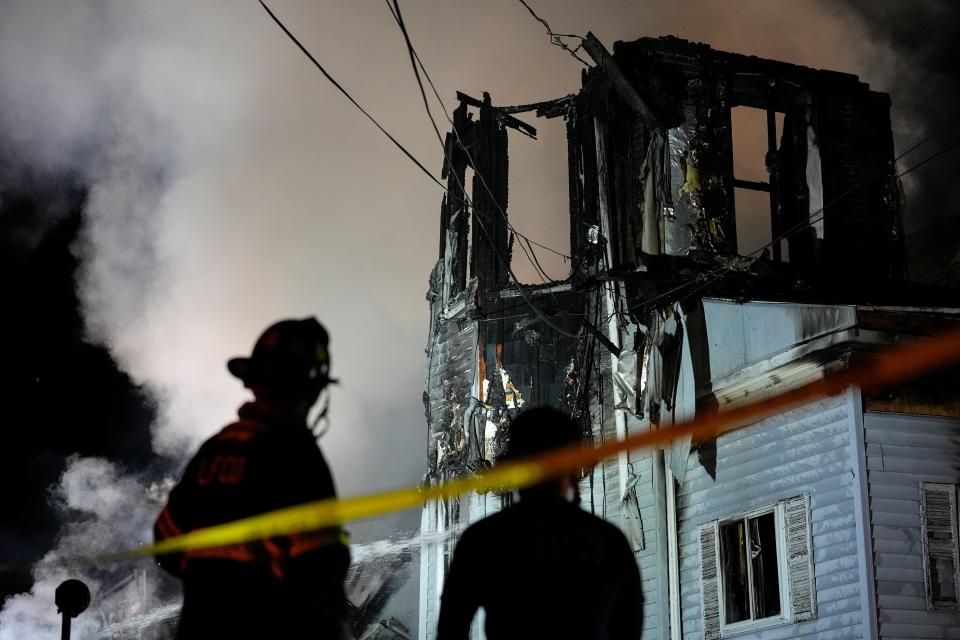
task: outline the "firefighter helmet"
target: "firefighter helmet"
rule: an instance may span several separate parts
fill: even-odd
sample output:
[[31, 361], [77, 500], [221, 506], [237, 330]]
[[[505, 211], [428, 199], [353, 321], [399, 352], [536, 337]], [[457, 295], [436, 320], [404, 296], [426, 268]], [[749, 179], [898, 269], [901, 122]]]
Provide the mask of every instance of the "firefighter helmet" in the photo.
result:
[[227, 367], [231, 374], [243, 381], [246, 387], [262, 387], [291, 392], [296, 395], [309, 395], [318, 393], [329, 384], [335, 382], [330, 376], [330, 358], [328, 350], [329, 336], [324, 327], [313, 317], [283, 320], [268, 327], [258, 339], [249, 357], [236, 357], [228, 360]]

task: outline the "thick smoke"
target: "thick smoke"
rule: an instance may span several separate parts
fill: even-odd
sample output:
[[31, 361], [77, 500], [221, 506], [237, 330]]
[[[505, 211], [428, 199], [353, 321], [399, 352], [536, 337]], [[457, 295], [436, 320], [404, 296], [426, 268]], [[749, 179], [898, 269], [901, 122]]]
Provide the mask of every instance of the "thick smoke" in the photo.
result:
[[[124, 472], [111, 462], [102, 459], [73, 457], [69, 460], [58, 486], [51, 490], [51, 498], [59, 508], [66, 523], [59, 534], [55, 546], [33, 567], [34, 584], [30, 591], [7, 599], [0, 614], [0, 640], [17, 640], [58, 637], [61, 622], [54, 605], [54, 590], [66, 578], [80, 578], [90, 589], [95, 602], [101, 586], [109, 587], [117, 580], [118, 567], [91, 567], [82, 563], [81, 558], [113, 551], [150, 540], [150, 528], [163, 492]], [[77, 619], [73, 625], [75, 637], [82, 638], [89, 637], [101, 627], [95, 604]], [[119, 570], [133, 571], [129, 565]]]
[[[86, 191], [83, 228], [75, 249], [82, 265], [78, 285], [89, 338], [107, 346], [121, 368], [153, 395], [160, 415], [152, 433], [156, 450], [181, 457], [230, 418], [244, 391], [224, 372], [223, 361], [248, 349], [259, 331], [278, 317], [317, 314], [331, 331], [334, 374], [344, 383], [333, 391], [332, 430], [322, 443], [343, 494], [414, 483], [424, 468], [423, 382], [427, 276], [436, 258], [440, 194], [333, 90], [273, 25], [255, 2], [147, 2], [0, 0], [0, 148], [27, 171], [80, 184]], [[610, 46], [618, 39], [674, 34], [725, 49], [862, 74], [865, 81], [879, 48], [831, 11], [813, 3], [723, 2], [575, 2], [537, 3], [558, 32], [594, 32]], [[497, 104], [527, 103], [568, 94], [579, 86], [579, 66], [548, 43], [540, 25], [517, 3], [408, 3], [405, 18], [420, 54], [444, 96], [490, 90]], [[442, 155], [418, 101], [402, 39], [381, 3], [322, 3], [276, 0], [274, 8], [352, 93], [430, 167], [439, 170]], [[48, 637], [53, 585], [62, 577], [55, 560], [69, 553], [94, 554], [109, 546], [126, 546], [140, 539], [151, 514], [140, 483], [104, 461], [75, 460], [56, 493], [82, 524], [65, 524], [58, 548], [37, 569], [34, 591], [7, 601], [2, 618], [6, 637]], [[568, 246], [565, 183], [544, 185], [510, 200], [519, 227], [540, 241], [563, 250]], [[534, 171], [538, 162], [522, 162], [523, 145], [542, 144], [562, 155], [564, 141], [513, 139], [514, 168]], [[24, 226], [25, 246], [63, 211], [51, 198], [47, 217]], [[0, 199], [7, 184], [18, 176], [0, 174]]]
[[[960, 4], [949, 0], [926, 0], [922, 2], [898, 2], [894, 0], [844, 0], [843, 4], [852, 20], [866, 25], [874, 40], [890, 48], [890, 53], [878, 59], [873, 72], [885, 80], [886, 90], [892, 93], [896, 144], [900, 153], [928, 135], [935, 134], [932, 140], [899, 161], [899, 170], [903, 171], [950, 144], [960, 140], [960, 83], [956, 70], [956, 61], [960, 56]], [[949, 216], [956, 216], [960, 208], [960, 185], [955, 178], [960, 150], [955, 148], [904, 178], [908, 196], [906, 222], [908, 229], [915, 229]]]

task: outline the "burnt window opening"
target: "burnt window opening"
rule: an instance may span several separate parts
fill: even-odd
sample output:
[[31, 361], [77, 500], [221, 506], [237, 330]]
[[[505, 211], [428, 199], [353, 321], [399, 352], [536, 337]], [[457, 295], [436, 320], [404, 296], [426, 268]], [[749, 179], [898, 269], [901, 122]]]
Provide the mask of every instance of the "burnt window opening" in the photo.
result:
[[941, 609], [956, 610], [960, 604], [958, 600], [958, 564], [958, 532], [956, 486], [952, 484], [925, 483], [921, 484], [921, 518], [927, 603], [928, 609]]
[[723, 523], [719, 526], [721, 564], [723, 581], [725, 624], [762, 619], [781, 615], [781, 589], [777, 527], [775, 513], [771, 512]]
[[[538, 135], [535, 139], [520, 130], [508, 130], [510, 172], [508, 210], [510, 224], [518, 231], [533, 240], [562, 254], [570, 254], [570, 219], [568, 185], [569, 180], [566, 123], [562, 117], [538, 117], [534, 123]], [[566, 258], [534, 244], [530, 247], [523, 238], [514, 235], [511, 256], [511, 269], [522, 284], [541, 284], [545, 281], [565, 280], [570, 274], [571, 264]]]
[[783, 132], [784, 114], [773, 109], [762, 109], [745, 106], [731, 108], [731, 120], [733, 163], [734, 206], [736, 221], [738, 254], [749, 255], [764, 248], [764, 252], [776, 261], [789, 261], [789, 252], [786, 239], [772, 240], [784, 232], [778, 199], [778, 169], [779, 142]]

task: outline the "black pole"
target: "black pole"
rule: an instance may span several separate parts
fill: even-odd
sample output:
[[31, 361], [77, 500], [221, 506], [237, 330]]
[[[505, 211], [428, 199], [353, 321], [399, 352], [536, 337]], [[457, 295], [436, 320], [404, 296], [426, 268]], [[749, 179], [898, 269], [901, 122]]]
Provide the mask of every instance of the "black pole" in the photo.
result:
[[62, 625], [61, 640], [70, 640], [71, 632], [71, 617], [67, 612], [62, 612]]
[[62, 624], [61, 640], [70, 640], [71, 632], [71, 619], [83, 612], [90, 605], [91, 597], [88, 587], [82, 582], [75, 579], [68, 579], [59, 585], [55, 592], [55, 603], [63, 617]]

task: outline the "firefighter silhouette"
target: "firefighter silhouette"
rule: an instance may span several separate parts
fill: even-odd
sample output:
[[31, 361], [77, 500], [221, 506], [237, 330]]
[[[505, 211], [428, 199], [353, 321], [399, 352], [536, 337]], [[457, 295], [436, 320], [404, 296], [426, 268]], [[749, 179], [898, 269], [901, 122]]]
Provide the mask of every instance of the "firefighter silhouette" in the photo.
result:
[[[313, 317], [299, 320], [284, 320], [269, 327], [257, 341], [250, 357], [230, 359], [227, 369], [251, 390], [255, 399], [239, 407], [237, 419], [203, 444], [188, 465], [154, 526], [157, 542], [190, 531], [310, 501], [336, 497], [331, 473], [306, 419], [311, 408], [331, 381], [327, 330]], [[350, 558], [343, 531], [336, 527], [312, 533], [291, 535], [223, 547], [157, 556], [158, 563], [183, 582], [184, 602], [178, 626], [178, 639], [280, 637], [341, 638], [346, 607], [343, 584]]]
[[[589, 640], [612, 639], [640, 639], [642, 628], [642, 593], [638, 567], [628, 541], [617, 527], [579, 508], [576, 491], [577, 477], [570, 475], [521, 490], [517, 502], [467, 528], [457, 544], [445, 581], [436, 635], [437, 640], [468, 640], [473, 617], [481, 606], [485, 611], [485, 630], [487, 639], [539, 638]], [[507, 450], [502, 459], [521, 458], [576, 443], [580, 437], [578, 425], [565, 414], [549, 407], [527, 409], [510, 423]]]

